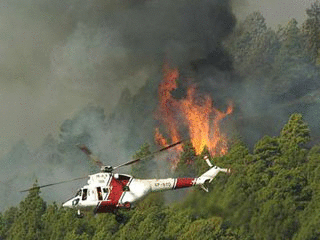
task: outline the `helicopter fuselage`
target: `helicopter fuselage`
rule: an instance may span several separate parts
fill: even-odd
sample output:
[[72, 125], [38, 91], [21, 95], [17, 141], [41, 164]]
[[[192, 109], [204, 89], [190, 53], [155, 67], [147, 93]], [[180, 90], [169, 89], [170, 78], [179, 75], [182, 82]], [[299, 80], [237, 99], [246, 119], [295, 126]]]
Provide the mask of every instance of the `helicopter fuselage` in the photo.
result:
[[211, 182], [214, 177], [221, 171], [228, 172], [228, 169], [222, 169], [215, 166], [211, 168], [204, 174], [197, 178], [178, 178], [156, 179], [136, 179], [129, 175], [114, 173], [102, 172], [97, 174], [89, 175], [88, 185], [86, 185], [77, 192], [76, 196], [70, 199], [63, 204], [63, 207], [78, 208], [78, 209], [90, 207], [95, 207], [94, 213], [116, 212], [117, 209], [122, 208], [130, 209], [132, 205], [143, 198], [151, 192], [179, 189], [198, 185], [202, 186], [204, 190], [206, 190], [202, 185], [206, 182]]

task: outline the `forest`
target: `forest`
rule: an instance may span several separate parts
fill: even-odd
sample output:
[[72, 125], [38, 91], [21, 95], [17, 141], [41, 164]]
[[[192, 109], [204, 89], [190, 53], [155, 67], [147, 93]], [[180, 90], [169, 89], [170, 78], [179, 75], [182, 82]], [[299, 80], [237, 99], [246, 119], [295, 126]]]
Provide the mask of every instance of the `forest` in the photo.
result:
[[[0, 232], [2, 239], [305, 239], [318, 239], [320, 235], [319, 229], [320, 223], [319, 211], [320, 207], [320, 191], [319, 187], [320, 165], [320, 146], [307, 147], [310, 137], [310, 130], [308, 126], [303, 120], [301, 114], [293, 114], [278, 136], [274, 137], [266, 136], [256, 143], [252, 154], [241, 140], [235, 138], [227, 155], [210, 159], [218, 166], [227, 166], [231, 168], [231, 175], [219, 174], [209, 187], [209, 194], [199, 189], [188, 190], [179, 201], [171, 202], [166, 201], [164, 193], [151, 194], [130, 211], [123, 210], [124, 220], [119, 223], [112, 214], [99, 214], [95, 216], [88, 212], [84, 218], [76, 218], [76, 210], [63, 208], [55, 203], [48, 204], [43, 200], [39, 189], [30, 190], [28, 196], [16, 207], [11, 207], [0, 215]], [[180, 176], [197, 175], [204, 172], [208, 167], [202, 157], [209, 154], [205, 149], [202, 154], [197, 156], [191, 144], [185, 143], [176, 171]], [[132, 171], [136, 176], [143, 175], [148, 162], [143, 162], [142, 166], [133, 167]], [[145, 143], [137, 153], [141, 157], [149, 153], [149, 145]]]
[[[210, 157], [212, 162], [219, 167], [227, 167], [231, 169], [230, 175], [220, 173], [209, 186], [209, 193], [196, 188], [181, 193], [182, 197], [177, 201], [168, 200], [164, 193], [151, 194], [130, 211], [123, 211], [124, 221], [119, 223], [112, 214], [97, 214], [87, 213], [84, 218], [77, 218], [75, 210], [62, 208], [58, 203], [49, 204], [42, 198], [40, 189], [30, 190], [27, 196], [19, 204], [0, 213], [0, 239], [95, 239], [249, 239], [320, 239], [320, 233], [320, 146], [318, 142], [319, 129], [312, 130], [308, 124], [319, 126], [316, 112], [311, 119], [309, 113], [319, 107], [320, 95], [319, 73], [320, 55], [320, 4], [317, 0], [306, 12], [308, 17], [300, 26], [295, 19], [275, 30], [268, 28], [262, 15], [258, 12], [251, 13], [244, 21], [238, 23], [233, 32], [222, 44], [232, 59], [234, 71], [248, 85], [258, 85], [262, 90], [260, 107], [262, 112], [270, 112], [263, 102], [266, 98], [281, 110], [290, 115], [280, 132], [273, 136], [273, 132], [261, 138], [249, 147], [239, 135], [230, 140], [228, 153], [223, 156]], [[197, 176], [209, 168], [203, 160], [204, 155], [210, 154], [205, 148], [201, 155], [196, 155], [191, 143], [185, 143], [175, 172], [176, 176]], [[132, 168], [132, 174], [137, 177], [143, 177], [148, 160], [141, 165]], [[136, 154], [142, 156], [149, 153], [150, 144], [143, 144]], [[305, 114], [310, 119], [315, 122], [304, 121]]]

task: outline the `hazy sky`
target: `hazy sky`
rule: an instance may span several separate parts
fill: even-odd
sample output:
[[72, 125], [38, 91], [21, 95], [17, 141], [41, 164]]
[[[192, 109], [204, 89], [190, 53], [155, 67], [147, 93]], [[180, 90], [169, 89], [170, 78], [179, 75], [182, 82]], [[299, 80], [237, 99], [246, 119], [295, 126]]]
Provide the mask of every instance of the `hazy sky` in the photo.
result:
[[[152, 58], [138, 54], [132, 55], [132, 51], [121, 42], [117, 28], [103, 23], [100, 19], [105, 19], [116, 11], [125, 11], [129, 6], [143, 1], [128, 1], [104, 0], [82, 1], [70, 0], [62, 1], [40, 0], [2, 0], [0, 6], [0, 112], [1, 116], [0, 131], [0, 157], [9, 151], [13, 144], [23, 137], [31, 148], [39, 146], [46, 135], [51, 134], [56, 135], [63, 120], [71, 118], [74, 112], [89, 104], [103, 106], [108, 114], [117, 101], [123, 88], [128, 86], [134, 92], [151, 76], [159, 70], [160, 66], [154, 65]], [[244, 4], [242, 0], [237, 0], [233, 8], [237, 16], [242, 17], [255, 10], [261, 11], [265, 17], [269, 26], [275, 26], [279, 23], [285, 23], [294, 17], [300, 22], [304, 19], [305, 8], [311, 5], [312, 0], [249, 0]], [[155, 57], [155, 52], [150, 54]], [[120, 5], [121, 2], [128, 5]]]
[[242, 18], [253, 11], [260, 11], [266, 19], [268, 26], [273, 27], [277, 27], [278, 24], [285, 24], [293, 18], [297, 18], [296, 19], [300, 25], [304, 20], [306, 15], [305, 11], [307, 7], [308, 9], [315, 0], [248, 0], [242, 1], [240, 0], [235, 2], [234, 11], [236, 13], [237, 17]]

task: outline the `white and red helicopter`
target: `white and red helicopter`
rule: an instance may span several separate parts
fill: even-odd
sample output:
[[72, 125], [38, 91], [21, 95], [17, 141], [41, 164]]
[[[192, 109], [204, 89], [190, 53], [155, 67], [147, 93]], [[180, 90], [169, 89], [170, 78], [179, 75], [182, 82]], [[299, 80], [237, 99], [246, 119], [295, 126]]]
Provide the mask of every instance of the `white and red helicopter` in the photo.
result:
[[[143, 158], [138, 158], [115, 167], [107, 166], [103, 165], [99, 160], [93, 158], [90, 151], [83, 145], [80, 146], [81, 150], [94, 160], [101, 168], [101, 172], [95, 174], [89, 175], [88, 183], [79, 190], [74, 197], [68, 200], [61, 205], [65, 207], [78, 209], [78, 216], [83, 216], [79, 209], [94, 208], [94, 213], [108, 213], [106, 212], [117, 214], [117, 209], [131, 209], [134, 204], [152, 192], [180, 189], [199, 185], [203, 190], [208, 191], [208, 190], [204, 185], [211, 182], [216, 175], [220, 172], [230, 173], [230, 169], [222, 168], [212, 165], [207, 156], [205, 159], [210, 168], [210, 169], [199, 177], [195, 178], [178, 178], [156, 179], [138, 179], [126, 174], [113, 173], [113, 171], [121, 167], [130, 165], [150, 156], [173, 147], [181, 143], [180, 141], [159, 150]], [[64, 183], [85, 178], [83, 177], [55, 183], [39, 186], [36, 188], [41, 188]], [[34, 188], [30, 188], [19, 192], [25, 192]]]

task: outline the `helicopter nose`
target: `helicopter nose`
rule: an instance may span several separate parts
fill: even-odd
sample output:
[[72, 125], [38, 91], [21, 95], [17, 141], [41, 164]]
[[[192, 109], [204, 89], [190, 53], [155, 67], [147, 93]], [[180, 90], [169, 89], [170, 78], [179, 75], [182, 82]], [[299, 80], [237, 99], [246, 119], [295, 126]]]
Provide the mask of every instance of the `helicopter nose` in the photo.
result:
[[64, 207], [72, 208], [72, 200], [68, 200], [70, 201], [67, 201], [61, 205]]

